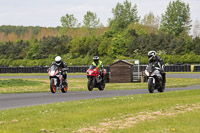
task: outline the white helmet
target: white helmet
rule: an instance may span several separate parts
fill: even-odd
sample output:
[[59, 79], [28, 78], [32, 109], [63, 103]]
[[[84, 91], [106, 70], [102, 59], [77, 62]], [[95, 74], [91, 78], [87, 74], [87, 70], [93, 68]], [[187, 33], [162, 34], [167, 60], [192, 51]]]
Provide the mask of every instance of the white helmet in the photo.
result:
[[148, 54], [149, 61], [150, 60], [154, 57], [156, 56], [156, 52], [154, 51], [149, 51]]
[[61, 57], [60, 56], [56, 56], [55, 59], [56, 64], [59, 65], [61, 64]]

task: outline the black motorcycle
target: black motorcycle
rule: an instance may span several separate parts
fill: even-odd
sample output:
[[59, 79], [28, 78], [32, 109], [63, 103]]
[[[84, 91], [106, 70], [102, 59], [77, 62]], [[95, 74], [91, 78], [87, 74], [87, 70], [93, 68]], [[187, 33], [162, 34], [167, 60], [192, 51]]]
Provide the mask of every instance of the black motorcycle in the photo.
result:
[[159, 92], [164, 92], [165, 88], [165, 83], [164, 85], [163, 81], [164, 83], [163, 78], [160, 72], [160, 68], [159, 67], [155, 67], [155, 64], [151, 63], [150, 62], [146, 68], [145, 73], [146, 77], [147, 75], [148, 83], [148, 89], [150, 93], [153, 93], [156, 88], [158, 91]]

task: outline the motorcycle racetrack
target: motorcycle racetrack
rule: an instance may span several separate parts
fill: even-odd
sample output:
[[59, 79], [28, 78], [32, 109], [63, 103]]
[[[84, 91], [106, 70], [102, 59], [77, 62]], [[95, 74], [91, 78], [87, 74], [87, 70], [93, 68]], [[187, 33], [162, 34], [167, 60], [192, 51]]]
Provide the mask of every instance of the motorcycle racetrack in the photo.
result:
[[[14, 108], [20, 107], [37, 105], [54, 103], [57, 102], [61, 102], [77, 100], [91, 99], [100, 98], [110, 97], [123, 96], [130, 95], [145, 94], [149, 94], [148, 89], [131, 89], [129, 90], [116, 90], [92, 91], [82, 91], [74, 92], [70, 91], [66, 93], [56, 92], [58, 93], [53, 94], [49, 92], [47, 93], [30, 93], [10, 94], [0, 94], [0, 110]], [[167, 78], [200, 78], [200, 74], [167, 74]], [[166, 88], [165, 91], [174, 91], [185, 90], [196, 89], [200, 89], [200, 85], [194, 85], [194, 86], [178, 88]], [[11, 76], [0, 76], [0, 78], [48, 78], [48, 76]], [[84, 75], [69, 75], [68, 78], [86, 78], [86, 76]]]

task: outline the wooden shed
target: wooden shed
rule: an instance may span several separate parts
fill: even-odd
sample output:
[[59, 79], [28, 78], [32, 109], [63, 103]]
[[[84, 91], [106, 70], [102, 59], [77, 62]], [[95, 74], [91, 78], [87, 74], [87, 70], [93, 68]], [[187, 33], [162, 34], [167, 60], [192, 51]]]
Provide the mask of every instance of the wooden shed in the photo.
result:
[[133, 64], [130, 63], [124, 60], [119, 60], [114, 63], [110, 65], [110, 82], [113, 83], [129, 83], [133, 81]]

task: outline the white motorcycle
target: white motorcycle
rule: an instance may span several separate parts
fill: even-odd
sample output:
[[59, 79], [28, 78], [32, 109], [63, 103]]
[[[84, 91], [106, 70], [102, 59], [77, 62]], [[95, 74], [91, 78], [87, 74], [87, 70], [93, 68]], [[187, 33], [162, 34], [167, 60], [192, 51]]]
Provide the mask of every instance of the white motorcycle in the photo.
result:
[[[55, 94], [56, 90], [60, 90], [63, 92], [61, 93], [66, 93], [68, 89], [68, 83], [64, 81], [63, 75], [62, 75], [60, 70], [59, 69], [56, 65], [53, 65], [47, 70], [49, 74], [50, 84], [50, 89], [53, 94], [54, 92]], [[67, 72], [68, 68], [66, 68], [62, 69], [66, 72]]]
[[160, 72], [160, 68], [159, 67], [155, 67], [155, 64], [151, 63], [147, 65], [149, 66], [146, 67], [145, 74], [147, 76], [148, 82], [148, 89], [150, 93], [153, 93], [156, 88], [158, 91], [159, 92], [164, 92], [165, 88], [165, 84], [163, 84], [163, 78]]

